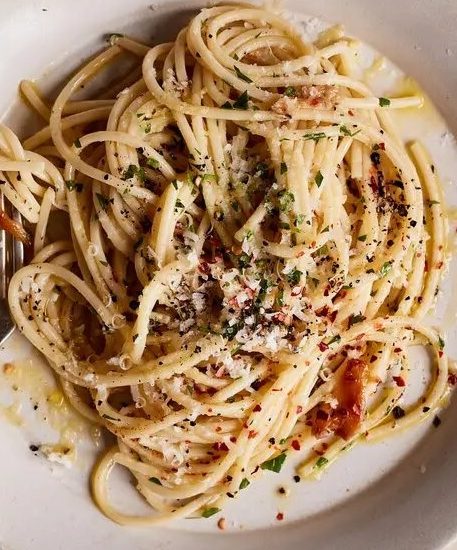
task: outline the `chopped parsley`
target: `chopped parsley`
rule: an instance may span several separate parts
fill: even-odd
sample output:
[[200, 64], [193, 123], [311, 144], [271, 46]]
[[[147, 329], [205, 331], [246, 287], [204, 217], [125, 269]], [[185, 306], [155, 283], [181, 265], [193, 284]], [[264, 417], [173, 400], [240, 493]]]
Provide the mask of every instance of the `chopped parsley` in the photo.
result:
[[280, 307], [284, 306], [284, 291], [283, 289], [279, 289], [277, 294], [276, 297], [276, 304]]
[[294, 87], [290, 86], [287, 86], [285, 89], [284, 93], [287, 97], [294, 98], [297, 96], [297, 92]]
[[319, 469], [321, 469], [327, 465], [329, 461], [328, 459], [322, 456], [315, 462], [314, 468]]
[[438, 338], [438, 345], [440, 350], [443, 350], [445, 346], [445, 343], [442, 337], [440, 335]]
[[235, 336], [243, 326], [243, 323], [241, 322], [231, 325], [226, 321], [224, 324], [222, 331], [222, 336], [223, 336], [229, 340], [233, 340]]
[[66, 180], [65, 183], [66, 186], [69, 191], [77, 190], [75, 191], [80, 192], [81, 192], [83, 188], [83, 184], [78, 182], [76, 182], [73, 180]]
[[158, 478], [154, 477], [150, 477], [149, 480], [150, 481], [153, 483], [157, 484], [158, 485], [162, 485], [161, 481]]
[[211, 507], [203, 509], [201, 514], [203, 518], [208, 518], [214, 515], [220, 511], [220, 509], [216, 507]]
[[297, 227], [301, 226], [305, 220], [306, 216], [303, 214], [299, 214], [296, 218], [293, 223], [294, 226]]
[[267, 163], [263, 162], [258, 162], [255, 167], [255, 171], [256, 173], [260, 173], [260, 177], [265, 178], [267, 175], [269, 168]]
[[249, 96], [247, 91], [244, 91], [237, 99], [233, 104], [233, 108], [238, 109], [247, 110], [248, 108]]
[[365, 233], [364, 235], [360, 235], [358, 238], [358, 241], [365, 242], [367, 238], [367, 236]]
[[283, 190], [278, 194], [279, 200], [279, 207], [281, 212], [285, 212], [290, 209], [291, 206], [294, 201], [295, 203], [295, 198], [294, 194], [289, 191], [285, 190]]
[[248, 76], [241, 72], [237, 66], [234, 66], [235, 74], [236, 72], [237, 77], [244, 81], [248, 83], [252, 83], [252, 78], [251, 80]]
[[351, 132], [345, 125], [341, 125], [340, 128], [340, 132], [344, 135], [348, 136], [349, 137], [353, 137], [358, 134], [361, 130], [362, 129], [355, 130], [357, 131]]
[[286, 454], [285, 453], [281, 453], [281, 454], [275, 457], [264, 462], [260, 465], [263, 470], [269, 470], [278, 473], [280, 472], [284, 462], [286, 458]]
[[321, 139], [326, 137], [326, 136], [325, 132], [314, 132], [316, 133], [312, 133], [306, 134], [303, 136], [305, 140], [309, 140], [318, 141]]
[[249, 486], [250, 485], [250, 481], [246, 478], [243, 478], [239, 486], [239, 488], [240, 490], [245, 488]]
[[123, 178], [125, 180], [133, 178], [135, 176], [136, 176], [142, 181], [146, 180], [145, 179], [145, 173], [143, 168], [136, 165], [130, 164], [126, 170], [124, 171]]
[[359, 323], [365, 320], [366, 318], [364, 315], [360, 314], [355, 314], [357, 315], [351, 314], [348, 321], [348, 328], [349, 328], [355, 324]]
[[252, 259], [250, 255], [245, 253], [242, 253], [238, 258], [238, 265], [241, 270], [247, 267], [249, 267], [251, 260]]
[[217, 182], [217, 177], [216, 175], [211, 173], [207, 173], [202, 176], [202, 183], [205, 182]]
[[320, 187], [324, 179], [322, 174], [320, 170], [319, 170], [316, 175], [314, 180], [317, 186]]
[[384, 97], [380, 97], [379, 99], [379, 103], [380, 107], [382, 107], [389, 106], [391, 103], [390, 99]]
[[324, 245], [317, 249], [315, 253], [318, 255], [326, 255], [329, 253], [328, 246], [326, 245]]
[[287, 274], [287, 280], [291, 286], [295, 286], [299, 284], [303, 273], [299, 270], [295, 268], [294, 268], [288, 273]]
[[380, 270], [380, 273], [379, 273], [381, 277], [385, 277], [390, 271], [392, 267], [392, 262], [388, 261], [383, 264]]
[[152, 158], [148, 158], [146, 161], [146, 164], [150, 167], [155, 169], [159, 168], [159, 163], [156, 159]]
[[112, 201], [113, 200], [106, 197], [102, 194], [100, 193], [96, 193], [96, 196], [98, 200], [100, 206], [104, 211]]
[[280, 169], [281, 176], [282, 175], [286, 173], [287, 173], [288, 169], [287, 164], [285, 162], [281, 162]]

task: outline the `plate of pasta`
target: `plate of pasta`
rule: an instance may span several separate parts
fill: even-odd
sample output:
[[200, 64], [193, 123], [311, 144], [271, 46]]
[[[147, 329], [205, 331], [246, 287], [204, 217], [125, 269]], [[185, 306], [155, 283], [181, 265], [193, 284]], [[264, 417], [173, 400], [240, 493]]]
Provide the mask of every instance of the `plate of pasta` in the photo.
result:
[[[266, 536], [272, 548], [442, 548], [457, 534], [451, 513], [457, 490], [452, 478], [457, 451], [453, 430], [457, 369], [454, 243], [457, 197], [452, 181], [457, 170], [457, 146], [451, 130], [457, 113], [448, 93], [457, 80], [452, 57], [457, 44], [450, 25], [455, 9], [446, 1], [432, 14], [427, 0], [412, 7], [357, 1], [346, 7], [335, 1], [279, 4], [113, 1], [107, 6], [53, 0], [44, 5], [31, 0], [19, 8], [9, 0], [0, 7], [0, 30], [7, 46], [0, 70], [4, 86], [0, 100], [0, 243], [4, 261], [11, 262], [10, 247], [25, 257], [7, 280], [6, 303], [16, 329], [0, 348], [0, 431], [3, 439], [0, 547], [27, 550], [37, 544], [54, 548], [113, 547], [156, 548], [262, 548]], [[438, 45], [422, 29], [428, 18], [442, 30]], [[413, 34], [399, 35], [407, 19]], [[27, 30], [18, 40], [18, 24]]]

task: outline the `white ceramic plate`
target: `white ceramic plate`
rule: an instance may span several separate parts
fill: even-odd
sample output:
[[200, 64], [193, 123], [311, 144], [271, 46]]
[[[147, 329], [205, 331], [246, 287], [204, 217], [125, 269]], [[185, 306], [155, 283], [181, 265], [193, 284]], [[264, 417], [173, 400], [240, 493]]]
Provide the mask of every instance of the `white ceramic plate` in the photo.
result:
[[[78, 422], [74, 413], [46, 402], [54, 386], [41, 360], [17, 333], [0, 352], [0, 364], [13, 359], [19, 367], [14, 378], [0, 374], [0, 484], [0, 549], [17, 550], [44, 548], [71, 550], [108, 547], [112, 550], [158, 548], [197, 550], [238, 548], [331, 549], [442, 549], [457, 535], [455, 467], [457, 463], [457, 440], [453, 435], [457, 409], [455, 401], [441, 416], [443, 421], [438, 430], [426, 425], [385, 442], [357, 447], [339, 460], [319, 482], [293, 483], [291, 466], [279, 476], [270, 473], [224, 509], [228, 529], [222, 533], [216, 529], [216, 520], [185, 520], [162, 529], [128, 529], [112, 524], [99, 513], [89, 497], [87, 478], [97, 450], [87, 426]], [[100, 48], [105, 34], [121, 30], [154, 42], [172, 37], [202, 1], [97, 0], [0, 0], [0, 32], [2, 51], [0, 58], [0, 115], [18, 131], [29, 135], [33, 122], [17, 99], [17, 83], [23, 78], [45, 78], [49, 90], [86, 56]], [[451, 0], [417, 0], [410, 2], [367, 0], [291, 0], [285, 5], [294, 14], [305, 12], [328, 21], [344, 23], [349, 33], [370, 43], [420, 82], [446, 119], [447, 126], [428, 101], [420, 117], [405, 112], [397, 121], [404, 138], [420, 137], [433, 154], [450, 204], [457, 204], [457, 193], [451, 181], [457, 172], [457, 148], [449, 130], [457, 129], [457, 102], [453, 99], [457, 86], [457, 37], [453, 29], [457, 20], [457, 4]], [[79, 437], [77, 464], [70, 471], [36, 456], [29, 449], [30, 443], [55, 441], [65, 429]], [[457, 274], [453, 268], [443, 289], [437, 319], [447, 333], [450, 353], [457, 357], [455, 312], [456, 296], [451, 283]], [[406, 87], [402, 74], [389, 62], [377, 73], [367, 72], [370, 82], [380, 94]], [[280, 485], [290, 488], [291, 494], [286, 500], [275, 495]], [[377, 56], [364, 48], [363, 61], [368, 67]], [[286, 514], [281, 526], [274, 520], [278, 510]], [[313, 18], [305, 27], [311, 32], [319, 26]], [[419, 369], [425, 358], [419, 355], [415, 364]], [[11, 390], [15, 382], [21, 390]], [[132, 505], [138, 505], [132, 492]]]

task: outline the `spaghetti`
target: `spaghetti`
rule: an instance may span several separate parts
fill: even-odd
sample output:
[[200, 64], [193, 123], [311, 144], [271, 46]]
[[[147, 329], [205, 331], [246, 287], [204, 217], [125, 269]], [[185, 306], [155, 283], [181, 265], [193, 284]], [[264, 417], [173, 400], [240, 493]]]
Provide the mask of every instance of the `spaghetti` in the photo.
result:
[[[47, 125], [22, 143], [6, 126], [0, 126], [0, 177], [4, 194], [34, 230], [32, 261], [14, 275], [9, 288], [9, 306], [19, 329], [48, 360], [74, 408], [115, 435], [118, 442], [106, 452], [93, 471], [92, 491], [99, 508], [110, 518], [122, 524], [151, 524], [179, 517], [212, 515], [264, 470], [279, 471], [290, 453], [299, 451], [304, 460], [297, 470], [304, 477], [316, 476], [350, 446], [370, 437], [381, 437], [430, 418], [448, 393], [448, 363], [440, 336], [420, 321], [433, 306], [445, 260], [446, 226], [439, 183], [423, 148], [417, 142], [407, 151], [390, 121], [390, 109], [421, 106], [421, 98], [379, 98], [352, 76], [347, 56], [352, 44], [339, 30], [308, 44], [288, 22], [273, 12], [247, 5], [204, 8], [173, 41], [150, 48], [127, 37], [113, 36], [109, 47], [84, 65], [64, 86], [51, 107], [32, 82], [22, 82], [21, 92]], [[138, 490], [155, 511], [149, 516], [130, 516], [111, 505], [106, 487], [114, 465], [126, 467], [135, 478]], [[408, 348], [418, 343], [433, 350], [430, 381], [418, 401], [404, 410], [399, 404], [409, 384]], [[125, 57], [136, 66], [95, 96], [78, 100], [77, 91]], [[67, 229], [52, 239], [52, 216], [61, 210]]]

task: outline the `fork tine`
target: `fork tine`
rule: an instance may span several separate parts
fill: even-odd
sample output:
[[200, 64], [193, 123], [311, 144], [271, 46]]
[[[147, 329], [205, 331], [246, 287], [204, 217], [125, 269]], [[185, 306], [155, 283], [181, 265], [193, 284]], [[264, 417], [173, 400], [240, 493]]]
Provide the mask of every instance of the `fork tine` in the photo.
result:
[[[4, 230], [0, 230], [0, 298], [6, 298], [6, 287], [7, 283], [6, 264], [6, 233]], [[5, 202], [3, 192], [0, 192], [0, 208], [4, 211]]]
[[[23, 266], [24, 258], [24, 244], [17, 239], [13, 239], [13, 270], [14, 268], [13, 274]], [[22, 218], [20, 213], [14, 208], [12, 210], [12, 218], [18, 223], [22, 224]]]

